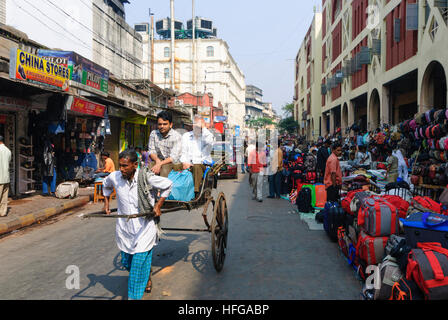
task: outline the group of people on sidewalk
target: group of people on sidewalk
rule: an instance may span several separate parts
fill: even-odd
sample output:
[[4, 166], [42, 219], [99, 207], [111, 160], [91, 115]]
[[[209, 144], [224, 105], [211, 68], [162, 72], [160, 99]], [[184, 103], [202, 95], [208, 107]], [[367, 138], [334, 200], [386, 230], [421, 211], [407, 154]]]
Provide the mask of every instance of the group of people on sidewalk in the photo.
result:
[[246, 147], [246, 162], [244, 166], [251, 176], [249, 180], [252, 191], [253, 199], [261, 202], [263, 191], [263, 177], [267, 176], [269, 184], [269, 198], [288, 198], [289, 193], [295, 186], [296, 180], [305, 183], [324, 183], [329, 201], [338, 201], [342, 185], [342, 178], [357, 170], [372, 170], [381, 169], [385, 170], [385, 181], [390, 182], [395, 182], [400, 179], [409, 183], [409, 161], [405, 156], [405, 151], [397, 140], [394, 140], [393, 134], [386, 135], [387, 130], [379, 129], [369, 132], [364, 132], [354, 127], [355, 133], [352, 137], [343, 138], [339, 129], [334, 135], [329, 135], [325, 138], [319, 137], [318, 142], [307, 142], [304, 137], [281, 137], [275, 147], [262, 143]]

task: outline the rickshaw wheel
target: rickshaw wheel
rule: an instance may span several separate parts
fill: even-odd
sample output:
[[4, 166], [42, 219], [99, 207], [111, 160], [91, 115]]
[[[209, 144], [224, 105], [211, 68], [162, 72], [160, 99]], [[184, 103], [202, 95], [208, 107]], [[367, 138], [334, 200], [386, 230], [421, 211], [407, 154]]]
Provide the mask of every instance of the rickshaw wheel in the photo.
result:
[[214, 208], [214, 214], [211, 227], [212, 254], [213, 262], [215, 268], [217, 272], [220, 272], [223, 268], [226, 255], [227, 244], [228, 226], [228, 211], [224, 194], [220, 193], [215, 203]]

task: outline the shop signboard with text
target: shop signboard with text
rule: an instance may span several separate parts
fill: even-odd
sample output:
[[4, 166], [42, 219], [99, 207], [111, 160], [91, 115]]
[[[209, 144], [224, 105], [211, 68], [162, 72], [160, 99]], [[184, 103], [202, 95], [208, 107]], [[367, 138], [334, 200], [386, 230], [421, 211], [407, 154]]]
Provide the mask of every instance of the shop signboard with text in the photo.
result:
[[57, 88], [63, 91], [68, 91], [69, 87], [69, 81], [71, 77], [71, 73], [68, 68], [22, 50], [13, 47], [10, 52], [10, 67], [9, 72], [10, 78], [48, 86], [53, 88]]
[[105, 97], [108, 95], [108, 91], [109, 71], [106, 69], [89, 60], [74, 52], [68, 51], [44, 50], [38, 50], [38, 55], [54, 63], [67, 67], [70, 71], [70, 86]]
[[76, 97], [70, 96], [67, 101], [67, 110], [69, 110], [77, 112], [88, 115], [99, 117], [104, 117], [106, 106], [89, 101]]

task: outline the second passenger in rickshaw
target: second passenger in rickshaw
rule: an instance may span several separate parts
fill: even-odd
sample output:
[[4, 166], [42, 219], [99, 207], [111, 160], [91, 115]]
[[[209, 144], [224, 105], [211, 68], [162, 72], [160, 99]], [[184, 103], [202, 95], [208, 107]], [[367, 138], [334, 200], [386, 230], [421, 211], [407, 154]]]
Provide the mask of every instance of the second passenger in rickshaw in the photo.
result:
[[212, 164], [211, 151], [213, 146], [214, 138], [213, 134], [206, 128], [204, 119], [199, 116], [195, 116], [193, 126], [193, 131], [185, 133], [182, 137], [182, 154], [180, 158], [181, 163], [184, 170], [192, 169], [195, 193], [197, 194], [199, 191], [203, 177], [206, 168], [205, 164]]

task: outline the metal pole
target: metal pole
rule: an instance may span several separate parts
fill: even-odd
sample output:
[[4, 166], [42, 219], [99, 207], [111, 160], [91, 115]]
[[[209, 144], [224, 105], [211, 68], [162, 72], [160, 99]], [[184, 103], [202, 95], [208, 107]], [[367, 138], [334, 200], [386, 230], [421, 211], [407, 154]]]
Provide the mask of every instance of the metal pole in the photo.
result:
[[150, 38], [151, 44], [151, 78], [150, 78], [152, 83], [154, 83], [154, 14], [150, 13], [151, 19], [151, 29], [150, 34], [151, 40]]
[[170, 25], [171, 23], [171, 89], [174, 90], [174, 80], [175, 72], [174, 68], [175, 62], [175, 36], [174, 9], [174, 0], [170, 0], [171, 14]]
[[196, 79], [196, 41], [195, 37], [196, 39], [195, 31], [196, 33], [195, 8], [195, 0], [192, 0], [192, 86], [193, 90], [192, 94], [197, 94]]

